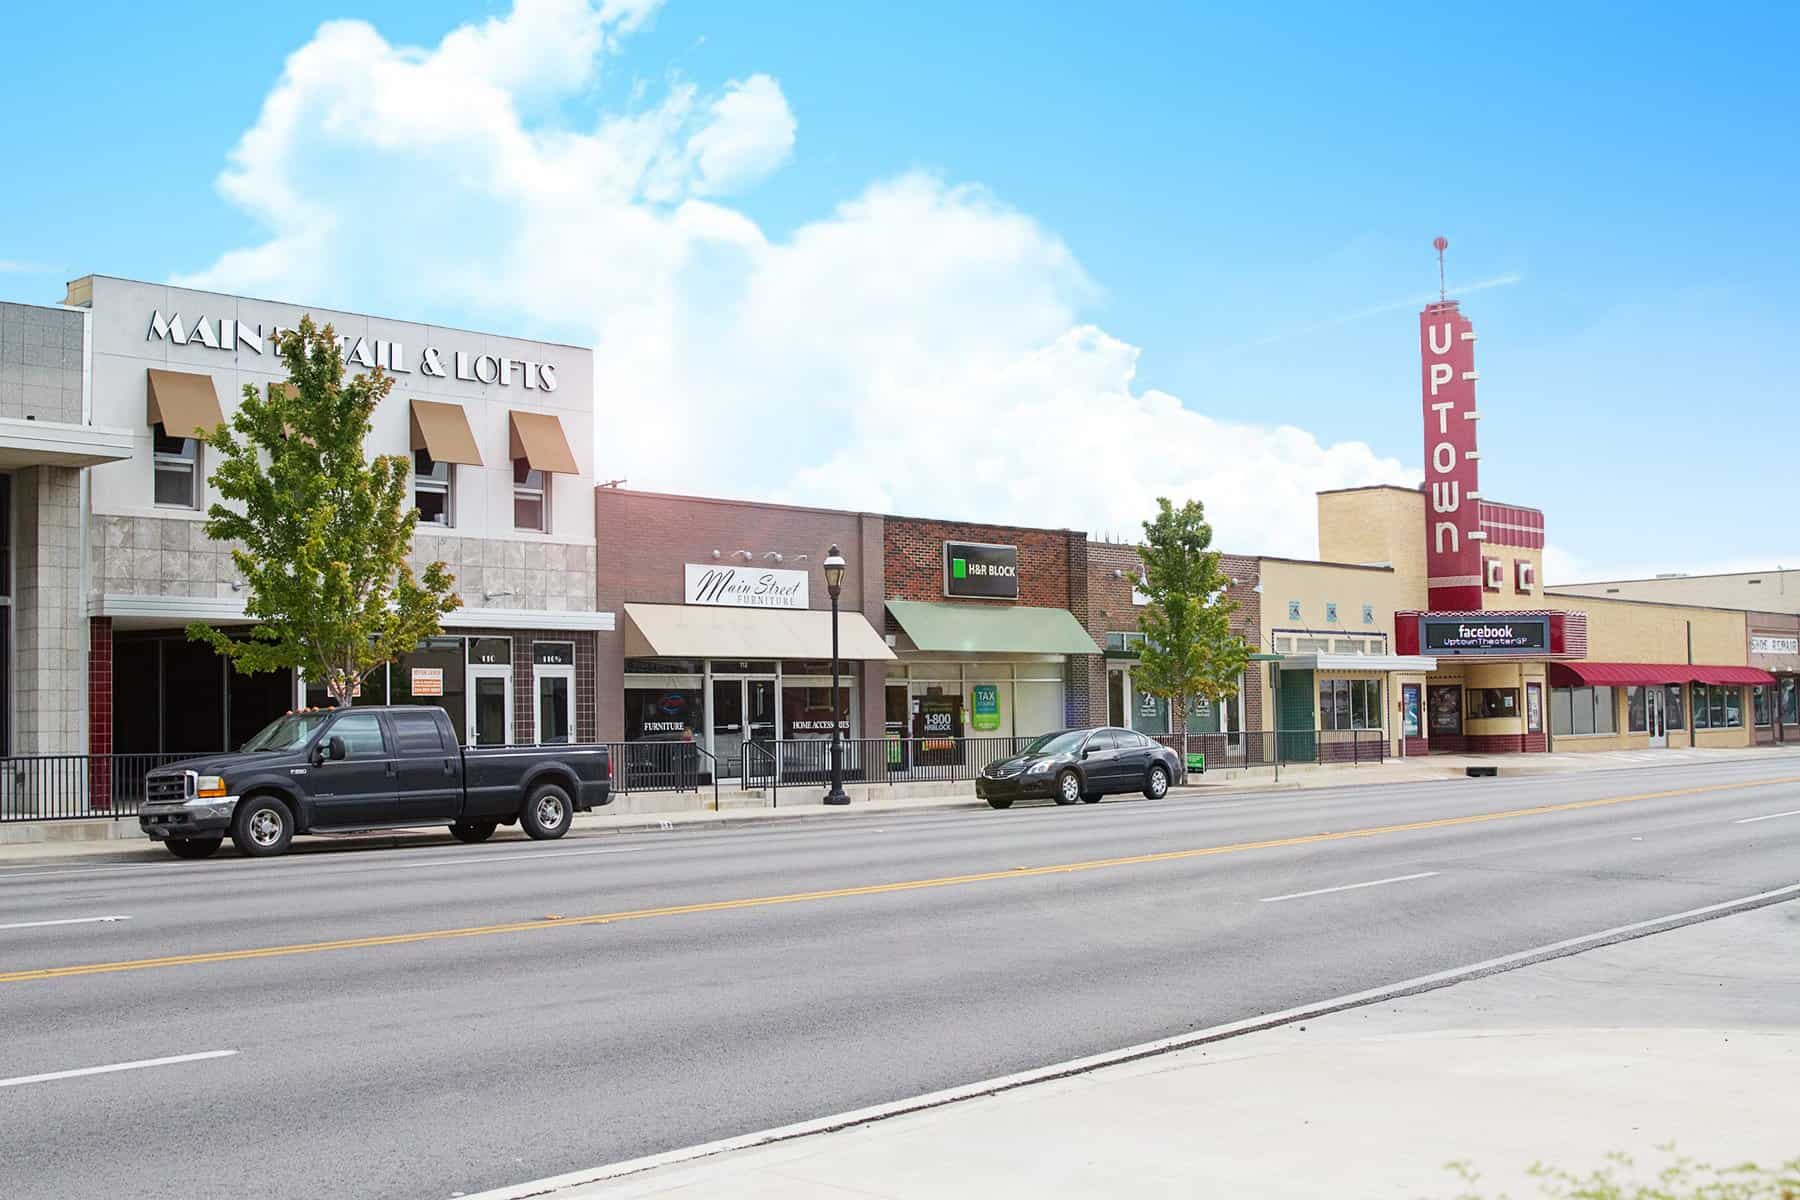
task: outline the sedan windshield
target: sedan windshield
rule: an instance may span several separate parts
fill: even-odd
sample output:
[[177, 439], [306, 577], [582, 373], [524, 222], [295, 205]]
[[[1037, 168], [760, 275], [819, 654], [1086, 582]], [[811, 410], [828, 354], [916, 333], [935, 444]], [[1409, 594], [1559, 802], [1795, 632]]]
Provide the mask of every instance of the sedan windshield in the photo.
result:
[[246, 742], [242, 748], [246, 752], [273, 752], [295, 749], [305, 744], [331, 716], [330, 712], [289, 713], [268, 725]]
[[1039, 736], [1026, 746], [1020, 753], [1027, 755], [1051, 755], [1075, 753], [1085, 741], [1088, 731], [1082, 730], [1053, 732]]

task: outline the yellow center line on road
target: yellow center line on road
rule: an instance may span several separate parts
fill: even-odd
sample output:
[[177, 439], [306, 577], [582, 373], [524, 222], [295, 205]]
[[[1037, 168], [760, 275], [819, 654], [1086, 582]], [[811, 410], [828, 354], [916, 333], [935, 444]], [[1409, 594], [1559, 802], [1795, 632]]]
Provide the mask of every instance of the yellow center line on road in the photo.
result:
[[272, 958], [332, 951], [397, 946], [459, 938], [518, 933], [858, 897], [1150, 864], [1269, 849], [1303, 846], [1568, 812], [1660, 799], [1799, 783], [1800, 776], [1715, 784], [1316, 834], [1056, 864], [804, 892], [657, 907], [571, 917], [557, 917], [476, 926], [161, 957], [0, 972], [0, 983], [15, 983], [171, 967]]

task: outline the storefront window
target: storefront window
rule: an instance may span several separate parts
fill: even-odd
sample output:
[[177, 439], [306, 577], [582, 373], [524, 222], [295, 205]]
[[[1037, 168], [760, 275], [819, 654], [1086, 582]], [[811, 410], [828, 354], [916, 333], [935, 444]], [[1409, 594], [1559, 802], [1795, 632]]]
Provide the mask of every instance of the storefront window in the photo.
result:
[[1684, 688], [1680, 685], [1667, 685], [1666, 724], [1667, 729], [1685, 729], [1685, 711]]
[[1139, 690], [1134, 686], [1134, 699], [1131, 716], [1131, 728], [1138, 732], [1154, 736], [1166, 735], [1170, 732], [1169, 721], [1169, 705], [1167, 700]]
[[1481, 688], [1468, 690], [1466, 715], [1473, 719], [1515, 718], [1519, 716], [1518, 698], [1518, 688]]
[[1319, 686], [1319, 717], [1322, 730], [1361, 730], [1382, 728], [1381, 682], [1373, 679], [1321, 679]]
[[624, 664], [624, 673], [628, 675], [637, 674], [670, 675], [687, 675], [700, 676], [704, 668], [700, 659], [627, 658]]
[[1772, 725], [1769, 689], [1764, 685], [1757, 685], [1753, 688], [1752, 703], [1754, 724], [1759, 727], [1766, 727]]
[[[798, 740], [829, 739], [832, 728], [831, 686], [799, 686], [784, 684], [781, 694], [782, 720], [781, 738]], [[852, 737], [850, 715], [852, 711], [853, 688], [841, 685], [839, 696], [838, 726], [841, 737]]]
[[1715, 687], [1712, 692], [1716, 696], [1722, 696], [1724, 707], [1724, 726], [1728, 728], [1742, 727], [1742, 689], [1738, 687]]
[[1613, 686], [1596, 687], [1552, 688], [1551, 734], [1569, 736], [1616, 733], [1616, 701]]
[[466, 744], [466, 709], [465, 647], [463, 638], [447, 637], [429, 640], [412, 654], [403, 657], [393, 668], [390, 675], [390, 690], [393, 703], [430, 705], [442, 708], [449, 717], [460, 744]]
[[1627, 686], [1628, 732], [1640, 733], [1647, 731], [1647, 713], [1646, 688], [1640, 685]]
[[697, 685], [690, 688], [628, 687], [624, 689], [624, 730], [626, 740], [677, 740], [700, 736], [704, 728], [704, 691]]
[[1800, 724], [1800, 680], [1791, 677], [1781, 680], [1781, 722], [1785, 725]]

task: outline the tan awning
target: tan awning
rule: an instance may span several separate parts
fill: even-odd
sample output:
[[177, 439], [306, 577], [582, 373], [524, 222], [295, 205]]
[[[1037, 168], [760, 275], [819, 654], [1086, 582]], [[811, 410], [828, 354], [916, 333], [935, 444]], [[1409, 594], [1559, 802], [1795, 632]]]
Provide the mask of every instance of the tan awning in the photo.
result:
[[514, 459], [524, 458], [532, 469], [553, 473], [578, 474], [579, 469], [560, 422], [555, 415], [514, 410], [510, 412], [510, 457]]
[[415, 450], [424, 449], [433, 461], [474, 466], [483, 465], [465, 410], [460, 405], [414, 399], [411, 403], [411, 447]]
[[151, 368], [147, 369], [148, 423], [162, 424], [170, 437], [194, 437], [199, 432], [209, 432], [225, 422], [212, 377], [208, 375]]
[[[829, 660], [831, 654], [831, 613], [827, 610], [778, 610], [725, 607], [626, 603], [625, 653], [627, 657]], [[895, 659], [895, 654], [860, 612], [842, 612], [839, 619], [840, 658], [851, 661]]]

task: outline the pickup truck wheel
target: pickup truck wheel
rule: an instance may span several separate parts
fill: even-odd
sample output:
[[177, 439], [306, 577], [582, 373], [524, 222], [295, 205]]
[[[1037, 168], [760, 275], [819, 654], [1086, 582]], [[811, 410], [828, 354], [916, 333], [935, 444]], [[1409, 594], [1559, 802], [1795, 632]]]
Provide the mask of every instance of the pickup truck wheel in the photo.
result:
[[453, 837], [460, 842], [472, 844], [487, 841], [497, 829], [498, 821], [473, 821], [454, 823], [448, 828]]
[[239, 852], [250, 857], [274, 856], [284, 853], [291, 843], [293, 832], [292, 817], [285, 805], [273, 797], [259, 796], [242, 800], [237, 805], [232, 824], [232, 839]]
[[223, 837], [185, 839], [171, 838], [165, 843], [169, 851], [176, 857], [184, 859], [202, 859], [210, 856], [221, 848]]
[[522, 826], [531, 838], [540, 840], [559, 839], [570, 827], [573, 815], [573, 806], [567, 792], [557, 784], [546, 783], [534, 788], [527, 800], [520, 817]]

